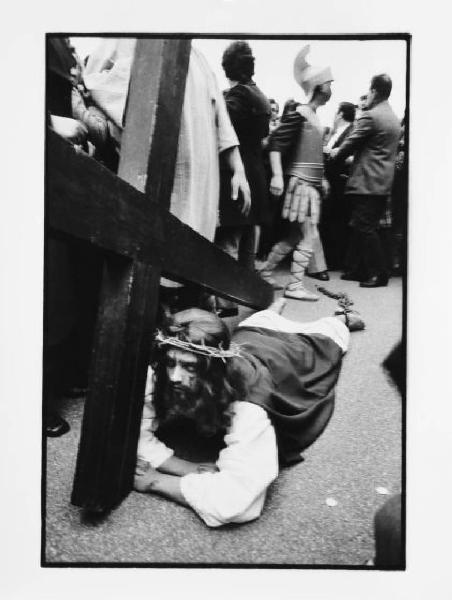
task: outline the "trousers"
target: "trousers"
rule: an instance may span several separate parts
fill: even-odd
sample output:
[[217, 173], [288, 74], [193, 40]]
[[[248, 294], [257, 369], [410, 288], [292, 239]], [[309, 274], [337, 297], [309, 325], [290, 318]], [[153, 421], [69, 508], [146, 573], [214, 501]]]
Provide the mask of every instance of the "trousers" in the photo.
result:
[[387, 198], [386, 196], [369, 195], [349, 195], [352, 207], [350, 225], [352, 229], [352, 233], [348, 255], [354, 257], [361, 262], [362, 266], [368, 277], [377, 276], [388, 276], [387, 266], [378, 231], [379, 223], [382, 216], [385, 210]]

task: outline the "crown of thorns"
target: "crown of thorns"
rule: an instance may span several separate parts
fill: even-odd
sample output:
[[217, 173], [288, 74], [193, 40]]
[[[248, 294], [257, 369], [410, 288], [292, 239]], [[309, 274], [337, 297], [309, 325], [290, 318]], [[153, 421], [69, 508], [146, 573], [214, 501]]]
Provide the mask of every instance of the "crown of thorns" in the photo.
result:
[[227, 358], [241, 357], [240, 349], [238, 345], [232, 343], [229, 349], [223, 349], [221, 345], [217, 347], [208, 346], [204, 344], [198, 344], [180, 339], [176, 337], [165, 336], [162, 332], [158, 330], [155, 336], [155, 340], [159, 346], [167, 345], [186, 351], [213, 358], [218, 358], [225, 362]]

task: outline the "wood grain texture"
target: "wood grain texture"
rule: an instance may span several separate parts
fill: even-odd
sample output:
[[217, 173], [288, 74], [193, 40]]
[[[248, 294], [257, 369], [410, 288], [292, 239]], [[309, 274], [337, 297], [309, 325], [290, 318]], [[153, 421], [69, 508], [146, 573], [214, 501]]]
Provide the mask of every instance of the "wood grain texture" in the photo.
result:
[[148, 360], [150, 352], [152, 328], [157, 304], [144, 292], [158, 288], [160, 272], [146, 265], [114, 256], [105, 262], [96, 336], [91, 365], [89, 392], [86, 400], [71, 503], [97, 512], [107, 510], [117, 505], [132, 488], [137, 446]]
[[106, 250], [148, 264], [160, 267], [164, 275], [181, 282], [193, 282], [204, 286], [219, 296], [231, 299], [243, 305], [258, 309], [266, 308], [273, 299], [273, 289], [256, 274], [245, 269], [215, 246], [143, 194], [88, 157], [76, 153], [70, 145], [50, 131], [48, 138], [49, 156], [47, 171], [48, 224], [52, 229], [91, 243]]
[[[116, 506], [132, 489], [146, 377], [158, 300], [158, 290], [161, 272], [160, 265], [140, 262], [136, 253], [120, 251], [105, 257], [102, 289], [90, 376], [71, 502], [91, 511], [102, 512]], [[190, 46], [190, 41], [138, 40], [136, 48], [129, 89], [124, 136], [118, 174], [109, 179], [116, 185], [123, 180], [130, 184], [119, 206], [112, 206], [108, 200], [117, 194], [103, 185], [106, 172], [94, 169], [90, 182], [100, 191], [99, 198], [107, 202], [95, 202], [93, 193], [82, 197], [87, 201], [80, 214], [74, 208], [74, 202], [70, 202], [69, 221], [77, 221], [77, 226], [89, 225], [90, 242], [100, 246], [99, 239], [109, 240], [109, 246], [117, 234], [121, 247], [134, 240], [141, 224], [141, 213], [136, 211], [136, 205], [147, 210], [150, 202], [165, 209], [169, 206], [175, 163]], [[166, 69], [173, 66], [177, 75], [170, 97], [165, 97]], [[66, 200], [65, 191], [78, 187], [66, 180], [60, 189]], [[52, 215], [65, 214], [55, 207], [48, 212]], [[86, 180], [87, 172], [77, 172], [80, 181]], [[60, 163], [54, 172], [61, 174], [65, 167]], [[126, 229], [114, 227], [118, 223], [127, 223]], [[158, 135], [159, 128], [164, 128], [165, 135]], [[95, 215], [89, 212], [95, 206]], [[50, 160], [54, 167], [57, 160]]]

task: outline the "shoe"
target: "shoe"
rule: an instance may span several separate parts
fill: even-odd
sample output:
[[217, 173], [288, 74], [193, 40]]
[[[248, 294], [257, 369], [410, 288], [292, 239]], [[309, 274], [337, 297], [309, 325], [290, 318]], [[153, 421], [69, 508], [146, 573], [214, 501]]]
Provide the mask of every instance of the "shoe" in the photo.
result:
[[68, 423], [61, 416], [57, 414], [53, 414], [47, 418], [46, 429], [46, 437], [59, 437], [63, 435], [69, 431], [70, 427]]
[[366, 278], [357, 272], [351, 271], [347, 271], [349, 272], [344, 272], [340, 277], [341, 280], [352, 281], [356, 281], [360, 282], [364, 280]]
[[304, 288], [300, 287], [301, 288], [291, 289], [286, 288], [284, 292], [284, 297], [289, 298], [305, 301], [315, 301], [319, 300], [319, 296], [309, 291]]
[[404, 275], [403, 270], [401, 266], [396, 266], [392, 268], [391, 275], [393, 276], [397, 276], [395, 277], [402, 276]]
[[388, 283], [388, 276], [384, 275], [386, 276], [380, 275], [381, 276], [376, 275], [371, 277], [365, 281], [361, 281], [360, 286], [360, 287], [367, 288], [385, 287]]
[[217, 309], [216, 313], [219, 318], [221, 318], [234, 317], [238, 315], [238, 307], [224, 307], [226, 308], [221, 308]]
[[73, 386], [64, 392], [64, 395], [66, 398], [75, 399], [86, 396], [88, 392], [88, 390], [87, 386]]
[[323, 272], [311, 273], [306, 272], [306, 275], [309, 277], [317, 279], [321, 281], [328, 281], [330, 280], [329, 275], [327, 271], [321, 271]]

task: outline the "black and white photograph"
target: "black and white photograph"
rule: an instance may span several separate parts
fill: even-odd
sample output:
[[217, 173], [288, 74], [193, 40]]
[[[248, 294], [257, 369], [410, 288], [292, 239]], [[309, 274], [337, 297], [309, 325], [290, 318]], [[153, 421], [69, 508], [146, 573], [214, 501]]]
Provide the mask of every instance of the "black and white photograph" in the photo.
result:
[[4, 598], [173, 598], [352, 600], [447, 598], [451, 433], [447, 378], [450, 357], [448, 191], [450, 81], [447, 76], [448, 30], [442, 3], [437, 0], [422, 8], [386, 0], [348, 3], [247, 0], [136, 1], [126, 4], [93, 3], [28, 5], [18, 0], [6, 16], [0, 57], [5, 86], [2, 102], [5, 136], [2, 146], [4, 217], [1, 222], [2, 266], [2, 468], [0, 592]]
[[407, 103], [409, 36], [254, 39], [59, 36], [47, 35], [46, 227], [44, 361], [45, 476], [43, 565], [105, 563], [168, 565], [322, 566], [403, 569], [405, 564], [403, 464], [405, 387], [404, 291], [406, 287], [409, 107]]

